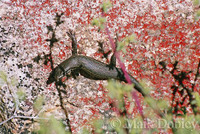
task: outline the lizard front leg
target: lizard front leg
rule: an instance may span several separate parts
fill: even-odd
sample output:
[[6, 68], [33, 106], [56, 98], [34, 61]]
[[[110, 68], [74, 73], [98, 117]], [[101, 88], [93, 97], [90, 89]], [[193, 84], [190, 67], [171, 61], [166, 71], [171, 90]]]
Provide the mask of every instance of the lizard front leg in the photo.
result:
[[72, 30], [69, 30], [69, 32], [67, 32], [67, 34], [70, 38], [72, 41], [72, 55], [77, 55], [77, 41], [75, 36], [75, 32], [72, 32]]
[[[72, 32], [72, 30], [69, 30], [69, 32], [67, 32], [68, 36], [71, 38], [72, 42], [71, 45], [72, 43], [72, 56], [77, 55], [77, 41], [75, 36], [75, 32]], [[75, 69], [76, 70], [72, 70], [71, 73], [72, 77], [75, 78], [78, 76], [79, 76], [79, 71]]]

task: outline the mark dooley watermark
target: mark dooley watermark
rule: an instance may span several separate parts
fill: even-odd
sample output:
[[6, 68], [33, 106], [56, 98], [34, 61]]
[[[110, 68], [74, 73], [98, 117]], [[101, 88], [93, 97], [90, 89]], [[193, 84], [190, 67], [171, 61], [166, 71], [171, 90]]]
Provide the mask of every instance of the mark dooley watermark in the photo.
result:
[[[182, 128], [189, 129], [193, 129], [197, 127], [198, 123], [197, 121], [190, 121], [182, 119], [179, 119], [175, 121], [168, 121], [164, 119], [148, 120], [148, 119], [143, 121], [143, 120], [136, 119], [130, 120], [123, 120], [123, 121], [118, 118], [115, 118], [111, 120], [110, 124], [112, 128], [120, 128], [118, 127], [131, 129], [133, 128], [137, 129], [138, 128], [142, 129], [145, 128], [175, 128], [177, 129]], [[124, 123], [125, 122], [127, 123]]]

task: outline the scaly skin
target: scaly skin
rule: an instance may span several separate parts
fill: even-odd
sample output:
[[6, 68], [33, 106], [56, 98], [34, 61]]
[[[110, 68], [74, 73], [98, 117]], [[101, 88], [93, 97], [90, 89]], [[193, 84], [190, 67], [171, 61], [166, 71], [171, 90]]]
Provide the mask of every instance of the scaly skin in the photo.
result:
[[[110, 67], [110, 65], [104, 63], [94, 59], [90, 57], [79, 55], [74, 55], [64, 61], [55, 68], [51, 73], [48, 79], [47, 84], [49, 84], [55, 81], [58, 81], [68, 73], [74, 70], [79, 71], [80, 74], [85, 77], [90, 79], [97, 80], [103, 80], [114, 79], [122, 81], [127, 82], [125, 78], [121, 69], [119, 68], [114, 67]], [[136, 79], [129, 74], [130, 79], [133, 84], [134, 84], [134, 88], [138, 91], [144, 96], [145, 96], [143, 88]]]

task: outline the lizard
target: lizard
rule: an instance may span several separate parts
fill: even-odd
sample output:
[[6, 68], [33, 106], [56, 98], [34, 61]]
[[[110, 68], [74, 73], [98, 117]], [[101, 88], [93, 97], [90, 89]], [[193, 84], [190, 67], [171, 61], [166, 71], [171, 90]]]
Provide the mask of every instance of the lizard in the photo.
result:
[[[48, 78], [47, 83], [48, 84], [50, 84], [54, 82], [58, 82], [60, 80], [71, 71], [72, 76], [75, 77], [79, 75], [80, 74], [85, 77], [90, 79], [97, 80], [106, 80], [113, 79], [125, 82], [127, 83], [127, 81], [124, 76], [122, 69], [116, 67], [116, 59], [114, 55], [114, 52], [113, 54], [110, 61], [110, 64], [105, 64], [107, 63], [102, 62], [90, 57], [77, 54], [77, 41], [75, 37], [75, 33], [72, 33], [72, 31], [68, 32], [67, 33], [70, 38], [71, 38], [72, 42], [72, 56], [64, 61], [56, 67], [53, 69]], [[128, 74], [132, 83], [134, 84], [134, 88], [144, 96], [145, 96], [144, 89], [142, 86], [132, 75]]]

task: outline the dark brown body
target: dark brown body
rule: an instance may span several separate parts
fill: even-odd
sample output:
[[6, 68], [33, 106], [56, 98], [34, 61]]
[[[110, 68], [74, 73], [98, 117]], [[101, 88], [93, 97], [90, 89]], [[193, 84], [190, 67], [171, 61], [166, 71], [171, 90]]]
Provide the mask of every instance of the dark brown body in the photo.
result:
[[[57, 66], [51, 73], [48, 79], [47, 84], [49, 84], [55, 81], [59, 81], [59, 79], [60, 79], [71, 71], [76, 70], [77, 72], [75, 73], [79, 73], [83, 76], [90, 79], [99, 80], [103, 80], [114, 79], [126, 82], [126, 78], [125, 80], [122, 70], [120, 68], [112, 67], [108, 64], [101, 62], [90, 57], [79, 55], [75, 55], [73, 56], [72, 56]], [[131, 81], [135, 86], [134, 86], [138, 91], [144, 95], [143, 91], [143, 87], [140, 85], [138, 81], [129, 74]]]

